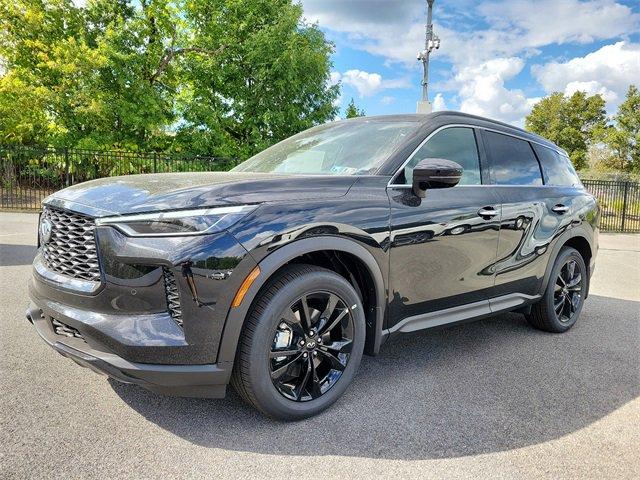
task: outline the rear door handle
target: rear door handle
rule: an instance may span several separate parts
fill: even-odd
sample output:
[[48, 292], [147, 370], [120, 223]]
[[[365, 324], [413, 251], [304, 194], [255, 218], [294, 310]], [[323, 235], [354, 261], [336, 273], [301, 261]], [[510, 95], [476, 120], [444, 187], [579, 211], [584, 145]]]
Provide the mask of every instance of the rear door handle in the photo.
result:
[[492, 207], [484, 207], [479, 210], [478, 210], [477, 214], [484, 219], [489, 219], [497, 215], [498, 215], [498, 211], [497, 211]]
[[567, 212], [569, 209], [570, 208], [566, 206], [561, 204], [556, 204], [552, 209], [552, 211], [559, 214], [563, 214]]

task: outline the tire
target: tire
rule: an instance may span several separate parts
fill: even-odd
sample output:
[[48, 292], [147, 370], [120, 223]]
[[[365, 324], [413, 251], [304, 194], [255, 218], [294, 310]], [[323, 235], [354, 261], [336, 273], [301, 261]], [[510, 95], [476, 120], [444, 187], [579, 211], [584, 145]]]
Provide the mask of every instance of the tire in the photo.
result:
[[[239, 343], [231, 381], [232, 386], [245, 401], [269, 417], [280, 420], [299, 420], [318, 414], [330, 406], [343, 394], [355, 375], [361, 361], [366, 335], [364, 313], [361, 300], [351, 284], [341, 276], [327, 269], [309, 265], [292, 265], [285, 268], [270, 280], [254, 302], [246, 320]], [[309, 323], [302, 302], [303, 297], [306, 301]], [[277, 356], [281, 352], [289, 356]]]
[[[588, 277], [584, 260], [578, 251], [570, 247], [563, 247], [556, 258], [547, 287], [540, 301], [533, 305], [530, 313], [526, 315], [528, 323], [538, 329], [549, 332], [562, 333], [570, 329], [577, 321], [581, 312], [587, 290]], [[574, 274], [569, 276], [570, 264], [573, 264]], [[579, 276], [579, 284], [572, 285]]]

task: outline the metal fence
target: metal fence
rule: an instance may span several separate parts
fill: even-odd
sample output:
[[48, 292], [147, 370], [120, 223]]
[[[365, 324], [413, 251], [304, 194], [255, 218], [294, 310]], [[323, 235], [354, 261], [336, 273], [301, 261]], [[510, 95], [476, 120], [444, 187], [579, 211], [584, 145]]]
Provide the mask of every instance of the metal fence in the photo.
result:
[[[43, 199], [52, 193], [67, 186], [93, 179], [111, 176], [144, 173], [196, 171], [227, 171], [238, 163], [234, 159], [214, 157], [169, 155], [160, 153], [147, 153], [124, 151], [102, 151], [25, 147], [0, 147], [0, 165], [2, 176], [0, 187], [0, 209], [38, 210]], [[601, 231], [640, 233], [640, 184], [635, 182], [599, 180], [583, 180], [584, 187], [598, 198], [602, 210]]]
[[52, 193], [64, 187], [89, 180], [105, 177], [130, 174], [199, 171], [227, 171], [238, 163], [234, 159], [214, 157], [170, 155], [159, 153], [147, 153], [124, 151], [99, 151], [75, 149], [63, 149], [28, 147], [0, 147], [0, 170], [2, 174], [2, 180], [0, 184], [0, 209], [35, 210], [39, 209], [42, 200]]
[[603, 231], [615, 232], [640, 233], [640, 183], [627, 181], [587, 180], [583, 180], [582, 182], [587, 190], [591, 193], [598, 199], [601, 209], [600, 229]]

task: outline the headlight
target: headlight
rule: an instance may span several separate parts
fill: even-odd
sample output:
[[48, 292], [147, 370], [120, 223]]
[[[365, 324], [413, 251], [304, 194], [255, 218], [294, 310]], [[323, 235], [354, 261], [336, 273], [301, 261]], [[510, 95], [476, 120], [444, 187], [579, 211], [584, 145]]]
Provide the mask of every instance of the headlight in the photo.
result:
[[254, 205], [176, 211], [145, 214], [135, 214], [100, 218], [96, 220], [96, 225], [100, 226], [105, 225], [113, 226], [126, 235], [134, 237], [199, 235], [219, 232], [233, 225], [244, 216], [258, 207]]

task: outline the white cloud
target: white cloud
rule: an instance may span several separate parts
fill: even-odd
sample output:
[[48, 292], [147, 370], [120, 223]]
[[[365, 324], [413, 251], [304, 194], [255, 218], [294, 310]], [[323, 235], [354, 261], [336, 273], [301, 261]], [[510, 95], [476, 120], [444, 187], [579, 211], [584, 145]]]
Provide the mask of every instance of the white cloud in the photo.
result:
[[309, 21], [318, 22], [321, 26], [337, 32], [345, 33], [349, 36], [350, 46], [381, 56], [396, 62], [415, 63], [415, 56], [424, 41], [424, 20], [425, 4], [424, 0], [404, 0], [400, 1], [376, 0], [302, 0], [305, 16]]
[[357, 90], [360, 97], [368, 97], [372, 95], [382, 88], [382, 75], [375, 73], [371, 73], [359, 70], [349, 70], [343, 74], [341, 79], [342, 83], [353, 87]]
[[512, 0], [505, 2], [493, 2], [481, 4], [479, 8], [485, 19], [494, 27], [506, 32], [514, 32], [520, 39], [516, 48], [538, 47], [555, 43], [589, 43], [599, 39], [605, 39], [627, 34], [639, 23], [639, 15], [633, 13], [629, 7], [618, 3], [613, 0], [592, 0], [588, 1], [572, 0], [538, 0], [533, 2], [529, 0]]
[[383, 96], [380, 101], [381, 104], [385, 105], [389, 105], [395, 102], [396, 98], [392, 96]]
[[448, 109], [445, 101], [442, 94], [441, 93], [437, 93], [434, 99], [433, 104], [433, 111], [439, 111], [446, 110]]
[[[345, 72], [339, 76], [335, 76], [339, 81], [356, 89], [360, 97], [369, 97], [383, 90], [390, 89], [398, 89], [411, 87], [410, 81], [405, 78], [392, 79], [386, 80], [378, 73], [371, 73], [361, 70], [353, 69]], [[335, 77], [332, 72], [332, 79]]]
[[[434, 59], [451, 61], [451, 79], [442, 86], [443, 90], [454, 91], [462, 109], [519, 124], [537, 99], [528, 97], [522, 90], [509, 88], [508, 82], [517, 75], [504, 67], [522, 71], [541, 48], [556, 44], [587, 44], [591, 42], [623, 37], [640, 30], [640, 15], [627, 6], [614, 0], [499, 0], [480, 2], [473, 0], [459, 0], [455, 2], [436, 2], [434, 10], [435, 25], [434, 30], [442, 39], [442, 47], [434, 53]], [[410, 72], [412, 83], [417, 87], [420, 78], [415, 53], [423, 48], [424, 36], [425, 2], [421, 0], [388, 1], [384, 0], [302, 0], [307, 19], [320, 21], [321, 26], [346, 35], [351, 48], [358, 49], [383, 57], [387, 64], [395, 63]], [[576, 65], [585, 74], [559, 73], [566, 63], [542, 65], [535, 76], [547, 92], [555, 90], [567, 92], [577, 89], [587, 89], [591, 93], [601, 93], [609, 100], [615, 103], [629, 84], [629, 72], [617, 72], [618, 64], [599, 62], [609, 67], [608, 71], [589, 71], [586, 66]], [[636, 84], [640, 75], [635, 73]]]
[[610, 110], [614, 110], [623, 98], [630, 84], [638, 83], [640, 79], [640, 44], [621, 41], [601, 48], [582, 57], [577, 57], [565, 62], [553, 62], [532, 67], [532, 72], [534, 76], [542, 85], [547, 92], [561, 91], [567, 94], [571, 94], [579, 90], [591, 94], [600, 93], [607, 102]]
[[[633, 12], [630, 7], [611, 0], [506, 0], [480, 3], [468, 0], [464, 0], [444, 7], [437, 1], [434, 8], [435, 31], [442, 39], [442, 47], [436, 55], [449, 57], [454, 63], [477, 63], [499, 56], [512, 56], [523, 52], [530, 53], [541, 47], [556, 43], [584, 43], [616, 37], [637, 31], [640, 21], [640, 15]], [[382, 56], [390, 61], [415, 65], [415, 54], [424, 47], [425, 0], [390, 1], [386, 0], [302, 0], [306, 17], [311, 21], [318, 21], [322, 27], [349, 34], [350, 46]], [[454, 11], [455, 15], [443, 14], [442, 8]], [[468, 25], [463, 23], [470, 17], [475, 23]], [[478, 28], [477, 21], [481, 21], [488, 27]]]
[[593, 80], [591, 81], [572, 81], [567, 84], [564, 90], [565, 95], [570, 96], [574, 93], [579, 91], [584, 92], [589, 95], [593, 95], [597, 94], [601, 95], [606, 102], [615, 102], [618, 98], [618, 94], [615, 92], [605, 87], [598, 81]]
[[456, 74], [450, 85], [458, 90], [458, 95], [460, 99], [460, 111], [495, 118], [514, 123], [522, 123], [522, 119], [531, 107], [531, 102], [520, 89], [509, 89], [505, 87], [505, 82], [517, 75], [524, 66], [524, 61], [517, 57], [491, 59], [479, 65], [464, 67]]

